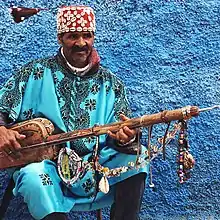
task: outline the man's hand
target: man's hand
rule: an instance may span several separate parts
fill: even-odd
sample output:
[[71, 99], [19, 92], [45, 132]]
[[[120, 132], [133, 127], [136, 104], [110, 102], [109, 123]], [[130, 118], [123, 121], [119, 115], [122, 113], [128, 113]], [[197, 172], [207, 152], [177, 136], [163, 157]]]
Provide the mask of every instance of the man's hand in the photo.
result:
[[[123, 145], [125, 145], [135, 138], [136, 134], [137, 134], [137, 130], [135, 129], [130, 129], [126, 126], [124, 126], [124, 127], [120, 129], [120, 130], [115, 133], [113, 133], [110, 131], [108, 131], [108, 135], [112, 138], [116, 140]], [[122, 114], [120, 114], [120, 119], [123, 121], [125, 121], [129, 119], [129, 118]]]
[[17, 151], [21, 148], [21, 147], [18, 141], [23, 139], [27, 136], [19, 134], [18, 132], [7, 128], [3, 126], [1, 126], [0, 129], [0, 151], [1, 151], [12, 160], [22, 155]]

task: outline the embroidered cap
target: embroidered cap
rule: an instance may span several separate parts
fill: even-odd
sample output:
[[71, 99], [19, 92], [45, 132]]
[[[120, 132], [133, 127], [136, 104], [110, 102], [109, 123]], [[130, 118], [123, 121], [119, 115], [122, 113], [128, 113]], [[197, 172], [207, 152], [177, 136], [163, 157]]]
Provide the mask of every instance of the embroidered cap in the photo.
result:
[[78, 31], [79, 32], [86, 31], [90, 31], [95, 32], [95, 16], [94, 12], [92, 8], [87, 6], [64, 6], [60, 8], [59, 8], [57, 16], [57, 30], [58, 34], [62, 33]]

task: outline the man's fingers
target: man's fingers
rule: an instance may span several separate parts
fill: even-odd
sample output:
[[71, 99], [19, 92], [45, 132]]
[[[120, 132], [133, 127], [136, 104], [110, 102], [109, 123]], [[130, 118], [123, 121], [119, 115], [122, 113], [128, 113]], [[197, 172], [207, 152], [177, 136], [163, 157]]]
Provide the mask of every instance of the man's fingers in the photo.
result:
[[124, 133], [123, 129], [121, 129], [116, 133], [115, 134], [110, 131], [108, 131], [108, 135], [112, 138], [122, 143], [125, 143], [131, 139]]
[[16, 139], [21, 140], [25, 139], [27, 137], [25, 135], [21, 134], [20, 135], [17, 131], [15, 135]]
[[127, 142], [129, 139], [128, 135], [124, 132], [124, 127], [122, 130], [121, 128], [117, 134], [119, 135], [117, 136], [119, 141], [123, 143]]
[[6, 158], [7, 156], [9, 160], [13, 162], [14, 160], [12, 156], [11, 158], [11, 154], [12, 154], [10, 151], [6, 152], [5, 150], [1, 152], [6, 156]]
[[12, 144], [14, 145], [12, 145], [15, 151], [19, 151], [21, 149], [21, 145], [16, 141], [15, 140]]
[[8, 133], [8, 136], [6, 140], [4, 141], [5, 143], [3, 148], [6, 153], [9, 157], [11, 157], [15, 159], [20, 157], [21, 155], [21, 153], [19, 151], [21, 147], [20, 143], [17, 141], [23, 139], [27, 136], [23, 135], [22, 135], [15, 131], [10, 130]]
[[124, 133], [128, 136], [133, 138], [136, 134], [138, 132], [134, 129], [131, 129], [126, 126], [123, 128]]
[[129, 118], [123, 114], [120, 114], [120, 118], [123, 122], [124, 121], [131, 119]]
[[118, 141], [123, 142], [124, 142], [123, 134], [122, 136], [120, 133], [120, 131], [116, 133], [115, 134], [110, 131], [108, 131], [108, 135], [112, 138]]
[[6, 156], [12, 161], [13, 161], [21, 156], [21, 154], [19, 151], [19, 150], [21, 147], [19, 142], [18, 141], [23, 139], [27, 136], [18, 133], [18, 132], [7, 128], [3, 126], [1, 126], [0, 129], [0, 134], [1, 132], [0, 139], [0, 152], [1, 150], [4, 154]]
[[17, 152], [11, 147], [7, 147], [9, 148], [5, 148], [3, 152], [8, 158], [12, 161], [17, 158], [18, 158], [18, 157], [15, 152]]
[[12, 141], [11, 142], [11, 146], [13, 147], [12, 152], [13, 150], [13, 156], [14, 154], [15, 158], [17, 158], [21, 157], [21, 153], [18, 151], [21, 149], [21, 145], [16, 141], [18, 140], [14, 140]]
[[116, 139], [117, 139], [116, 134], [115, 134], [110, 131], [107, 132], [107, 133], [111, 138]]

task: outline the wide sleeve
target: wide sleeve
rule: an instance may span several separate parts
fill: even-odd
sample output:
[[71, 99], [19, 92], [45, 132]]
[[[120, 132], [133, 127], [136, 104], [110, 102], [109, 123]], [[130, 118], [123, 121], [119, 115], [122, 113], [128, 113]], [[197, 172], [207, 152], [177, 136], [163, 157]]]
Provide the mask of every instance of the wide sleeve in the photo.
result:
[[18, 119], [20, 112], [23, 99], [23, 96], [25, 89], [31, 70], [31, 64], [30, 64], [23, 67], [15, 73], [15, 74], [11, 76], [0, 90], [0, 112], [6, 114], [10, 120], [11, 121], [15, 121]]
[[117, 79], [114, 79], [113, 82], [112, 86], [113, 94], [113, 107], [110, 113], [106, 123], [110, 123], [118, 121], [120, 121], [120, 114], [123, 114], [127, 116], [128, 117], [132, 117], [132, 113], [130, 109], [128, 100], [127, 95], [126, 89], [121, 81]]

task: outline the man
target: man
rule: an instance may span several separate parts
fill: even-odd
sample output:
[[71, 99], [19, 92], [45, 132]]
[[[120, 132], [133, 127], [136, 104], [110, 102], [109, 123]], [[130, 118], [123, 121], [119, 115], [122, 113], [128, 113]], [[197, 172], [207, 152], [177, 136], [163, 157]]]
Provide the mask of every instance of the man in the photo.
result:
[[[17, 152], [21, 147], [18, 141], [26, 137], [17, 132], [6, 128], [6, 123], [10, 121], [17, 122], [39, 117], [44, 117], [50, 120], [58, 130], [65, 132], [114, 122], [120, 119], [124, 121], [128, 119], [125, 115], [129, 115], [129, 110], [123, 85], [110, 71], [100, 65], [100, 59], [97, 52], [94, 48], [95, 16], [91, 7], [81, 6], [60, 7], [57, 17], [58, 40], [61, 47], [57, 55], [52, 57], [32, 61], [20, 69], [6, 84], [0, 93], [1, 126], [0, 131], [0, 149], [10, 159], [14, 160], [22, 155]], [[14, 172], [13, 177], [15, 182], [14, 195], [22, 194], [31, 214], [36, 219], [66, 219], [66, 213], [79, 210], [94, 210], [111, 204], [111, 220], [137, 220], [145, 185], [147, 167], [122, 173], [117, 177], [109, 177], [110, 191], [106, 194], [97, 191], [97, 185], [101, 182], [99, 176], [91, 170], [80, 176], [76, 183], [68, 187], [61, 179], [62, 170], [58, 175], [56, 161], [45, 160], [39, 163], [32, 163]], [[119, 167], [128, 166], [128, 162], [136, 161], [135, 140], [137, 131], [126, 126], [115, 133], [108, 131], [108, 135], [99, 136], [98, 162], [102, 165], [112, 169]], [[66, 148], [71, 148], [85, 161], [93, 160], [94, 149], [96, 145], [96, 138], [90, 137], [89, 138], [79, 139], [67, 144]]]

